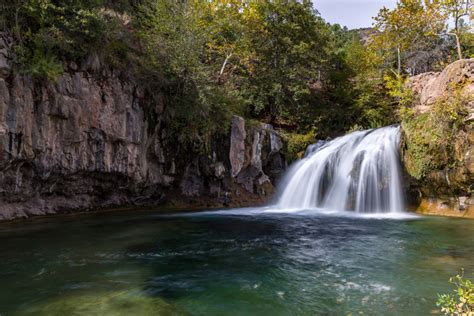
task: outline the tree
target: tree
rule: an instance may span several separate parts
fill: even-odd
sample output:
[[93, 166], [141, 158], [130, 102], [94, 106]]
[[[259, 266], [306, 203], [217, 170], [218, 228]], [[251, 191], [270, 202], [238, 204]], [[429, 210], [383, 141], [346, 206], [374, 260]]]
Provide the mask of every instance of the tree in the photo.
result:
[[278, 117], [292, 112], [303, 106], [311, 95], [311, 86], [318, 77], [318, 73], [325, 57], [325, 50], [328, 33], [326, 25], [313, 8], [311, 1], [306, 0], [302, 1], [291, 0], [291, 1], [276, 0], [268, 1], [254, 2], [252, 9], [244, 20], [246, 32], [245, 37], [245, 46], [248, 50], [247, 57], [241, 64], [241, 73], [244, 78], [242, 85], [244, 97], [252, 106], [255, 112], [269, 116], [268, 121], [274, 124]]
[[448, 32], [447, 34], [454, 36], [456, 40], [456, 46], [459, 60], [463, 58], [461, 43], [462, 32], [466, 30], [463, 26], [463, 18], [468, 17], [472, 14], [473, 6], [471, 0], [442, 0], [441, 5], [442, 9], [452, 18], [454, 24], [454, 28], [452, 32]]
[[[415, 56], [419, 54], [426, 56], [439, 45], [441, 40], [439, 35], [445, 29], [446, 15], [440, 8], [440, 4], [435, 1], [405, 0], [401, 0], [393, 10], [385, 8], [381, 9], [375, 19], [374, 27], [377, 33], [371, 39], [370, 46], [373, 50], [379, 52], [389, 67], [395, 56], [397, 72], [401, 74], [403, 65], [407, 58]], [[415, 68], [417, 63], [412, 63], [409, 68]], [[420, 60], [415, 58], [416, 61]]]
[[[225, 82], [225, 74], [230, 75], [235, 69], [235, 65], [239, 63], [240, 59], [245, 53], [245, 49], [243, 46], [244, 28], [243, 21], [248, 7], [247, 0], [222, 0], [220, 1], [212, 1], [202, 2], [202, 9], [205, 13], [202, 15], [201, 24], [208, 32], [208, 38], [206, 44], [206, 63], [217, 67], [215, 71], [218, 84]], [[233, 58], [235, 61], [233, 66], [229, 67], [232, 63]]]

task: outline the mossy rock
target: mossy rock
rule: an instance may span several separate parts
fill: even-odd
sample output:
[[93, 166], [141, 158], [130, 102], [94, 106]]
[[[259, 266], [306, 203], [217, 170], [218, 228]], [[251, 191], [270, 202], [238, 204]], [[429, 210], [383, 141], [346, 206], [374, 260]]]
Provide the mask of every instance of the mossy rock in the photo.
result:
[[402, 129], [403, 133], [401, 145], [401, 154], [406, 170], [418, 183], [423, 194], [427, 196], [455, 196], [472, 194], [472, 183], [473, 161], [471, 157], [473, 132], [471, 125], [466, 119], [469, 113], [467, 106], [473, 99], [457, 94], [450, 96], [446, 96], [440, 99], [426, 113], [418, 113], [411, 109], [402, 109]]
[[159, 315], [163, 316], [172, 315], [188, 315], [176, 307], [171, 305], [160, 298], [141, 296], [128, 292], [123, 292], [111, 292], [95, 294], [71, 295], [60, 297], [48, 302], [30, 308], [17, 315], [34, 315], [43, 316], [65, 315], [74, 316], [85, 315], [90, 316], [99, 315], [103, 316], [154, 315]]

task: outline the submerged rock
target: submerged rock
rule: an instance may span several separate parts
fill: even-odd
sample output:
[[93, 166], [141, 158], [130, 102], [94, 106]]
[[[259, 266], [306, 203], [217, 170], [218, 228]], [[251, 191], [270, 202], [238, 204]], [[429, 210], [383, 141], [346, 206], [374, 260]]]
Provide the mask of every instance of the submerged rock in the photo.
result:
[[85, 315], [89, 316], [96, 315], [112, 316], [129, 315], [160, 315], [164, 316], [179, 315], [188, 315], [187, 313], [157, 297], [138, 296], [124, 291], [123, 292], [98, 293], [78, 295], [72, 295], [60, 297], [48, 302], [44, 302], [29, 308], [23, 311], [22, 315], [46, 315], [50, 316], [75, 315]]

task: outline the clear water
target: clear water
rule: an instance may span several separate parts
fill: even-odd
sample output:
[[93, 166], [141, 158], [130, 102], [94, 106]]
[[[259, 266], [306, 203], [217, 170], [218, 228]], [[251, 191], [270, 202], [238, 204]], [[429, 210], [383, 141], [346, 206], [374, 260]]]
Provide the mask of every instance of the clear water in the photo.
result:
[[32, 221], [0, 224], [0, 311], [1, 315], [187, 315], [348, 315], [428, 315], [435, 309], [436, 293], [451, 291], [447, 280], [463, 266], [467, 273], [474, 272], [474, 221], [447, 218], [402, 216], [390, 218], [355, 217], [345, 213], [322, 213], [315, 211], [274, 212], [268, 209], [246, 209], [240, 210], [163, 216], [148, 212], [113, 213], [37, 219]]

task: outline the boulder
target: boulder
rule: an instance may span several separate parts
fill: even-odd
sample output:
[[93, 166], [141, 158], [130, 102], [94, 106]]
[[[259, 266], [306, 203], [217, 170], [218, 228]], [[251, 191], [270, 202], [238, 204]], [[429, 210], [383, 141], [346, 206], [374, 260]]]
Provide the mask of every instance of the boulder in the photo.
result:
[[[441, 97], [452, 92], [462, 86], [461, 93], [465, 95], [472, 95], [474, 92], [474, 58], [459, 60], [449, 65], [442, 72], [433, 72], [425, 73], [409, 78], [407, 85], [415, 94], [415, 98], [416, 110], [420, 113], [424, 113], [430, 110], [431, 106]], [[470, 110], [473, 111], [474, 104], [472, 102], [469, 106]]]

